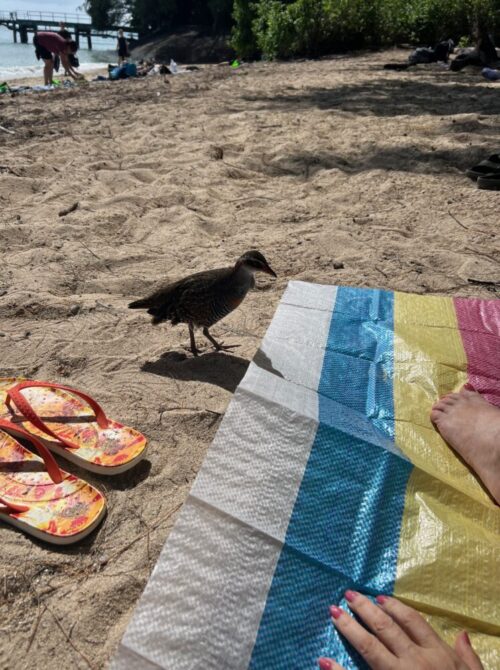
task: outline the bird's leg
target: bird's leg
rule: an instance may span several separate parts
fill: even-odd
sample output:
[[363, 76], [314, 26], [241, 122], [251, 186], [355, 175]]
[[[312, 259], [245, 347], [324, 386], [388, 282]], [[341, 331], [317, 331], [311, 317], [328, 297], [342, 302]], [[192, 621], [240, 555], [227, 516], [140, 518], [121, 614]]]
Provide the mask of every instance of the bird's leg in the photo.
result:
[[205, 337], [213, 344], [217, 351], [223, 350], [224, 351], [228, 351], [239, 346], [240, 345], [225, 345], [216, 341], [211, 335], [207, 327], [204, 327], [202, 332]]
[[198, 356], [199, 352], [200, 353], [196, 346], [195, 338], [194, 333], [194, 328], [192, 323], [188, 323], [190, 338], [191, 350], [194, 356]]

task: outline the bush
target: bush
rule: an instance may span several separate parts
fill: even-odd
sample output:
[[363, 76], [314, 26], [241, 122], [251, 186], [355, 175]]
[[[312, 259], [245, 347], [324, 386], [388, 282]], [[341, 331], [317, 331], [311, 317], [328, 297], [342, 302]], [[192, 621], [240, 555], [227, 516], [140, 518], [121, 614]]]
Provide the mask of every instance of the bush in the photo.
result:
[[452, 38], [457, 42], [464, 35], [472, 35], [478, 32], [478, 26], [488, 26], [491, 32], [499, 18], [500, 0], [254, 0], [235, 0], [233, 17], [236, 23], [233, 32], [233, 46], [239, 55], [247, 58], [256, 51], [267, 58], [286, 58], [298, 56], [313, 56], [352, 49], [392, 45], [401, 41], [412, 41], [422, 45], [432, 45], [443, 39]]
[[255, 16], [255, 12], [251, 0], [234, 0], [233, 11], [233, 15], [234, 25], [230, 44], [239, 58], [246, 59], [250, 59], [254, 58], [258, 55], [258, 51], [256, 39], [253, 29], [253, 23]]

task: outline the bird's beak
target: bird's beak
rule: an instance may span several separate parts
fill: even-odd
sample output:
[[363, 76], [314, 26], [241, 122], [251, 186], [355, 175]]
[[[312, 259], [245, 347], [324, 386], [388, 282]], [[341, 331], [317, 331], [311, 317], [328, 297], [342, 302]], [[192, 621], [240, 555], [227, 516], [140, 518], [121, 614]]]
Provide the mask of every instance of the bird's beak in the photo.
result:
[[278, 278], [276, 274], [268, 264], [263, 270], [265, 273], [270, 275], [274, 277], [274, 278]]

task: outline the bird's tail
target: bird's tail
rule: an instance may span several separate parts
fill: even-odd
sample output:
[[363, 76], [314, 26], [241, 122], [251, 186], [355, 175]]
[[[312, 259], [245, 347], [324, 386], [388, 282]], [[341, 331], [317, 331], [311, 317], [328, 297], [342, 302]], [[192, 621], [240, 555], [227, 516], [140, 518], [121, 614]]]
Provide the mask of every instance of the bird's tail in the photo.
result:
[[147, 312], [152, 316], [152, 324], [155, 325], [169, 318], [166, 311], [164, 308], [156, 306], [152, 306], [148, 298], [144, 298], [133, 302], [127, 306], [132, 309], [136, 309], [147, 308]]
[[131, 309], [137, 309], [149, 307], [149, 300], [147, 299], [140, 299], [129, 303], [128, 307]]

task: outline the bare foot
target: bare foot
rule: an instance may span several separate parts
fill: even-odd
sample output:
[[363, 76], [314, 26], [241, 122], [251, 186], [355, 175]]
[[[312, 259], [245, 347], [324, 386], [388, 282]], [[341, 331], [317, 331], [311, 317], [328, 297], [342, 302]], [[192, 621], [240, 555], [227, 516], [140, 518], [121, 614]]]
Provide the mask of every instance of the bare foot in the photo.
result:
[[500, 504], [500, 409], [486, 401], [479, 393], [463, 389], [458, 393], [451, 393], [440, 399], [433, 407], [431, 413], [431, 419], [444, 439], [463, 459], [475, 472], [498, 504]]

